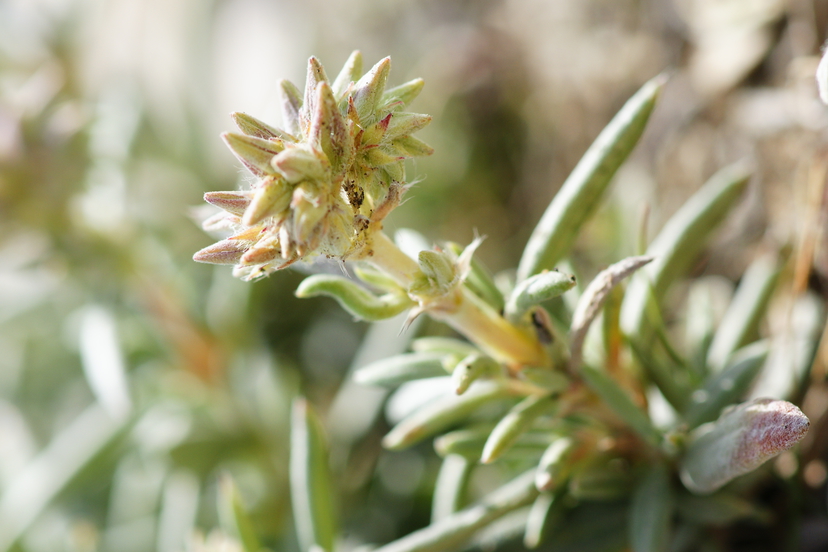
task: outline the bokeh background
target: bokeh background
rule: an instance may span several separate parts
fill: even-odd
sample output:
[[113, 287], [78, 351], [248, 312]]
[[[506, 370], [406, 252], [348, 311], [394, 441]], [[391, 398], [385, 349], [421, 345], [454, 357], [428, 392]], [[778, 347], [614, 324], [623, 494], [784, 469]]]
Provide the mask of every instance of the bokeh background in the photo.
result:
[[[571, 262], [585, 275], [635, 251], [642, 235], [651, 235], [718, 167], [745, 158], [757, 168], [750, 194], [695, 272], [735, 281], [757, 253], [800, 259], [791, 281], [823, 302], [828, 294], [825, 180], [828, 157], [828, 108], [819, 102], [813, 77], [828, 27], [828, 1], [799, 0], [0, 0], [0, 551], [189, 551], [193, 529], [207, 535], [222, 524], [217, 498], [223, 473], [232, 477], [264, 543], [277, 550], [297, 550], [291, 526], [287, 475], [289, 406], [294, 395], [305, 394], [329, 422], [334, 471], [343, 502], [344, 547], [387, 541], [426, 524], [437, 460], [429, 444], [394, 455], [381, 451], [383, 393], [347, 382], [348, 368], [403, 349], [415, 331], [449, 332], [432, 322], [399, 336], [399, 321], [371, 326], [353, 321], [331, 301], [293, 298], [302, 271], [286, 271], [254, 285], [235, 281], [228, 268], [195, 264], [191, 254], [212, 242], [196, 223], [202, 192], [235, 188], [245, 181], [239, 165], [217, 136], [231, 127], [230, 111], [242, 111], [279, 124], [277, 84], [284, 77], [302, 86], [307, 58], [316, 54], [334, 75], [353, 48], [362, 50], [368, 65], [390, 54], [392, 85], [423, 76], [427, 86], [411, 108], [435, 117], [420, 135], [437, 153], [408, 165], [408, 179], [418, 182], [387, 226], [418, 230], [427, 241], [453, 240], [466, 245], [477, 234], [488, 236], [478, 255], [495, 273], [514, 267], [536, 220], [589, 144], [627, 98], [646, 80], [665, 70], [672, 75], [642, 143], [615, 179], [610, 198], [580, 238]], [[825, 464], [815, 452], [808, 496], [817, 497], [805, 520], [812, 535], [825, 533]], [[825, 400], [809, 410], [813, 421], [825, 412]]]

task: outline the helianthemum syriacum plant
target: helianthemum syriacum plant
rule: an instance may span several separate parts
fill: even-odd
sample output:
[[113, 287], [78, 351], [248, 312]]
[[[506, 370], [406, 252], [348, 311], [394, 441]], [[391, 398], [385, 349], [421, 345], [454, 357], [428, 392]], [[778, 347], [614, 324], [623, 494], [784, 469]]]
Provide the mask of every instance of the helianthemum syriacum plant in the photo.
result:
[[[567, 529], [597, 502], [608, 501], [628, 519], [628, 532], [601, 528], [586, 534], [607, 549], [630, 547], [637, 551], [665, 550], [675, 533], [692, 543], [704, 539], [703, 526], [762, 514], [725, 485], [794, 445], [807, 431], [809, 422], [796, 406], [781, 399], [758, 398], [742, 403], [769, 353], [766, 341], [750, 342], [777, 278], [775, 267], [754, 270], [741, 284], [725, 327], [704, 326], [701, 339], [690, 339], [685, 350], [673, 346], [660, 314], [661, 298], [689, 266], [747, 185], [749, 174], [742, 166], [728, 167], [713, 177], [665, 226], [643, 255], [622, 260], [598, 274], [573, 302], [558, 297], [575, 293], [576, 278], [555, 269], [566, 257], [582, 225], [596, 209], [613, 176], [640, 138], [664, 82], [660, 76], [643, 85], [599, 136], [550, 205], [526, 246], [512, 287], [500, 288], [473, 256], [480, 239], [465, 248], [449, 242], [410, 259], [382, 231], [383, 221], [407, 191], [403, 160], [432, 151], [411, 134], [428, 124], [430, 117], [403, 111], [423, 87], [420, 79], [386, 90], [390, 61], [385, 58], [361, 78], [361, 57], [355, 52], [332, 84], [317, 60], [311, 57], [304, 95], [288, 82], [282, 83], [284, 131], [242, 114], [232, 115], [243, 134], [224, 134], [225, 143], [257, 179], [251, 190], [207, 193], [205, 199], [223, 210], [205, 223], [207, 229], [230, 228], [234, 234], [194, 255], [198, 261], [235, 265], [235, 274], [250, 281], [301, 260], [323, 257], [357, 263], [354, 273], [363, 283], [342, 276], [312, 275], [299, 286], [298, 296], [329, 295], [357, 318], [376, 321], [409, 311], [409, 319], [425, 314], [447, 323], [466, 339], [425, 337], [413, 341], [413, 352], [386, 359], [358, 370], [356, 380], [368, 385], [405, 386], [413, 380], [432, 378], [435, 396], [400, 420], [383, 441], [393, 451], [432, 437], [444, 461], [435, 492], [432, 525], [383, 547], [383, 551], [454, 550], [508, 512], [521, 524], [527, 546], [535, 547], [551, 532], [566, 541]], [[336, 533], [321, 425], [305, 401], [294, 408], [291, 473], [298, 535], [304, 550], [336, 548]], [[476, 464], [503, 461], [518, 475], [498, 490], [467, 505], [464, 485]], [[651, 398], [657, 395], [665, 413], [654, 422]]]

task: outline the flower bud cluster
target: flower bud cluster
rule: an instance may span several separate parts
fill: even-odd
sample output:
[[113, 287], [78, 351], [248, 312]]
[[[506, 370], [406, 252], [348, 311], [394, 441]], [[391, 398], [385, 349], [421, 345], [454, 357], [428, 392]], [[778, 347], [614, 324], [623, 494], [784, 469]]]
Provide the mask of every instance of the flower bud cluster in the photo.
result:
[[233, 235], [196, 253], [194, 259], [201, 262], [236, 265], [233, 274], [246, 280], [258, 279], [299, 260], [322, 256], [344, 260], [371, 256], [372, 234], [381, 229], [383, 219], [399, 204], [406, 189], [404, 159], [431, 154], [433, 149], [411, 135], [431, 122], [431, 116], [401, 111], [420, 93], [423, 79], [416, 79], [386, 91], [391, 59], [383, 59], [361, 78], [362, 60], [360, 52], [354, 52], [332, 84], [317, 58], [310, 58], [304, 95], [289, 81], [281, 82], [282, 106], [285, 129], [278, 129], [240, 112], [231, 115], [242, 133], [225, 133], [222, 137], [233, 153], [257, 179], [250, 190], [206, 193], [205, 200], [223, 210], [203, 223], [205, 229], [231, 228]]

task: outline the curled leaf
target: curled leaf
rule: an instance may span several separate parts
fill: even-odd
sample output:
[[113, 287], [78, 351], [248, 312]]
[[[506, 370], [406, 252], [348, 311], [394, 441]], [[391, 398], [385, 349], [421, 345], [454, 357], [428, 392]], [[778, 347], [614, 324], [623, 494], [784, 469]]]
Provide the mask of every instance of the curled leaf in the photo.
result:
[[637, 270], [652, 261], [654, 257], [646, 256], [630, 257], [612, 265], [598, 274], [587, 287], [579, 299], [573, 316], [570, 331], [570, 367], [574, 372], [580, 363], [582, 346], [588, 330], [613, 288], [624, 279]]
[[358, 284], [343, 277], [323, 274], [317, 274], [306, 278], [299, 286], [296, 291], [296, 296], [302, 298], [314, 297], [321, 295], [332, 297], [346, 310], [354, 316], [363, 320], [372, 321], [390, 318], [413, 306], [413, 302], [406, 296], [401, 294], [386, 294], [377, 296]]

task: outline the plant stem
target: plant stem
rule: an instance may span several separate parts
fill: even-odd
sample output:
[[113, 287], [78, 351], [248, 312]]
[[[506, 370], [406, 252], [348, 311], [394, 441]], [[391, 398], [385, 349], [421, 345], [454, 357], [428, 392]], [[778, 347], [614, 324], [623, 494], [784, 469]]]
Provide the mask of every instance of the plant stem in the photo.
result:
[[[504, 318], [490, 306], [461, 284], [455, 299], [450, 306], [444, 304], [440, 308], [426, 309], [426, 312], [436, 319], [443, 321], [462, 334], [492, 358], [504, 363], [514, 372], [526, 366], [541, 367], [548, 366], [549, 359], [540, 342], [529, 333], [515, 326]], [[366, 255], [361, 259], [372, 264], [390, 276], [405, 289], [409, 289], [419, 271], [418, 263], [404, 253], [382, 232], [375, 232], [370, 255]]]
[[416, 274], [420, 271], [416, 261], [407, 255], [382, 231], [375, 231], [373, 235], [372, 250], [358, 259], [368, 262], [386, 273], [407, 290], [413, 282]]

